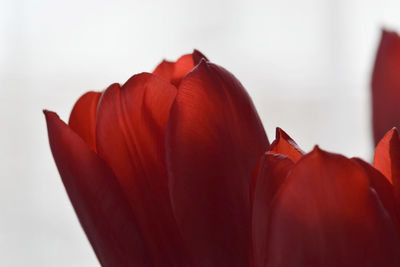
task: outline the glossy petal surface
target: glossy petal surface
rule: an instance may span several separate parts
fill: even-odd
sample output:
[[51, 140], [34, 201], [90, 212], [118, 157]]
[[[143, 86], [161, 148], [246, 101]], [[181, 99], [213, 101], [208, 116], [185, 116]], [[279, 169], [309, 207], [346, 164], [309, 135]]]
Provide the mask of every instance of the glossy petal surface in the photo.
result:
[[202, 60], [196, 68], [184, 78], [179, 87], [167, 127], [167, 163], [170, 181], [170, 194], [172, 198], [173, 208], [187, 245], [194, 258], [195, 266], [248, 266], [248, 251], [250, 212], [249, 196], [251, 176], [257, 162], [268, 146], [268, 141], [261, 122], [249, 97], [242, 86], [233, 75], [220, 67]]
[[377, 144], [387, 131], [394, 127], [400, 127], [400, 55], [400, 36], [393, 32], [383, 31], [381, 41], [378, 50], [375, 63], [372, 79], [373, 121], [375, 145]]
[[277, 127], [276, 130], [276, 138], [271, 145], [269, 149], [269, 151], [274, 153], [286, 155], [288, 157], [294, 162], [296, 162], [302, 157], [304, 153], [301, 149], [291, 137], [279, 127]]
[[400, 266], [400, 242], [395, 227], [390, 218], [386, 213], [374, 190], [370, 189], [370, 184], [367, 174], [360, 165], [342, 156], [325, 152], [317, 148], [313, 152], [303, 157], [295, 166], [274, 201], [269, 231], [270, 235], [268, 242], [268, 258], [263, 266], [274, 267], [311, 267], [315, 266], [334, 267], [347, 267], [362, 266], [367, 267], [384, 266], [391, 267]]
[[112, 171], [100, 157], [73, 131], [52, 112], [45, 111], [50, 144], [53, 155], [67, 192], [77, 214], [81, 224], [102, 265], [107, 267], [124, 266], [153, 266], [144, 244], [131, 209]]
[[152, 74], [143, 73], [134, 76], [121, 87], [117, 84], [110, 86], [104, 93], [98, 108], [97, 123], [97, 144], [98, 152], [111, 167], [114, 171], [131, 203], [142, 234], [157, 266], [184, 266], [186, 254], [183, 250], [181, 239], [172, 211], [168, 188], [168, 179], [165, 164], [164, 131], [170, 108], [176, 94], [176, 88], [162, 79]]
[[255, 266], [262, 266], [266, 259], [268, 234], [268, 223], [270, 218], [271, 202], [285, 180], [289, 172], [290, 172], [294, 165], [293, 161], [284, 155], [266, 153], [262, 158], [258, 169], [255, 174], [255, 180], [256, 178], [254, 193], [252, 194], [253, 198], [252, 215], [252, 255]]
[[96, 142], [95, 135], [96, 121], [96, 117], [97, 105], [101, 95], [101, 93], [97, 92], [87, 92], [78, 99], [74, 106], [69, 119], [69, 123], [70, 128], [76, 132], [92, 149], [96, 151]]

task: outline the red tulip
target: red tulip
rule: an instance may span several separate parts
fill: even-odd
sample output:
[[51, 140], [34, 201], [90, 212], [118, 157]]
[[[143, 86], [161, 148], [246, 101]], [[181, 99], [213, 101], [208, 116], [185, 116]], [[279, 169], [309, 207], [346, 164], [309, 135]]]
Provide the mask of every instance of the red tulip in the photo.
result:
[[101, 93], [90, 92], [82, 96], [74, 106], [68, 125], [61, 121], [55, 113], [46, 111], [50, 144], [57, 166], [77, 215], [100, 261], [103, 266], [170, 266], [261, 267], [400, 266], [400, 139], [396, 130], [390, 131], [377, 146], [373, 166], [359, 159], [351, 159], [316, 148], [306, 155], [283, 130], [277, 128], [276, 140], [270, 145], [250, 98], [238, 80], [223, 68], [211, 63], [200, 53], [196, 51], [191, 55], [185, 55], [175, 63], [163, 61], [153, 73], [143, 73], [133, 76], [122, 86], [114, 84]]
[[183, 56], [176, 63], [164, 61], [152, 73], [141, 73], [130, 78], [124, 85], [114, 84], [101, 93], [89, 92], [82, 96], [74, 106], [68, 125], [61, 121], [55, 113], [46, 111], [49, 137], [53, 155], [69, 196], [81, 223], [102, 265], [109, 266], [247, 266], [249, 257], [250, 221], [250, 202], [249, 189], [252, 173], [260, 157], [269, 145], [266, 135], [252, 102], [240, 82], [226, 70], [210, 62], [200, 53], [196, 51], [192, 54]]
[[358, 158], [349, 159], [341, 155], [325, 152], [317, 147], [305, 156], [290, 137], [278, 128], [277, 139], [261, 159], [254, 175], [251, 189], [252, 203], [252, 241], [251, 252], [253, 266], [261, 267], [338, 267], [350, 267], [400, 266], [400, 138], [396, 129], [391, 130], [377, 146], [373, 166]]
[[400, 127], [400, 37], [395, 32], [383, 31], [381, 40], [377, 54], [372, 79], [372, 91], [373, 113], [373, 124], [375, 145], [383, 137], [385, 133], [393, 127]]

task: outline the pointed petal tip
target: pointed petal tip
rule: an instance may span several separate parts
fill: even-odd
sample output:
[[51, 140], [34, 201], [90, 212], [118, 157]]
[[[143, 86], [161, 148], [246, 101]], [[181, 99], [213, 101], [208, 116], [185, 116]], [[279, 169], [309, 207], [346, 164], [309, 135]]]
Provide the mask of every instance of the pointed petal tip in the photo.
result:
[[60, 119], [59, 118], [59, 117], [57, 113], [46, 109], [43, 109], [42, 111], [45, 116], [46, 120], [48, 120], [53, 117], [54, 118]]
[[295, 162], [299, 160], [305, 153], [290, 136], [283, 130], [279, 127], [276, 127], [276, 137], [274, 141], [270, 144], [269, 151], [280, 154], [284, 154], [290, 158]]
[[46, 109], [42, 109], [43, 114], [47, 116], [50, 112], [51, 113], [53, 112]]
[[208, 61], [207, 57], [202, 53], [199, 50], [195, 49], [194, 49], [192, 53], [193, 61], [194, 61], [194, 65], [196, 65], [204, 59], [204, 60]]
[[322, 149], [318, 146], [320, 145], [315, 145], [313, 149], [313, 151], [318, 152], [322, 152]]
[[170, 61], [164, 58], [161, 62], [161, 64], [175, 63], [172, 61]]
[[382, 143], [385, 141], [383, 140], [388, 140], [389, 142], [393, 140], [393, 138], [400, 139], [399, 132], [397, 128], [395, 127], [394, 127], [386, 133], [381, 139], [378, 143], [377, 147], [380, 143]]
[[283, 131], [280, 127], [276, 127], [276, 131], [274, 132], [276, 132], [275, 137], [276, 135], [276, 139], [280, 138], [280, 136], [281, 136]]
[[313, 149], [309, 154], [313, 154], [319, 156], [324, 156], [330, 153], [326, 151], [322, 149], [321, 149], [319, 145], [315, 145]]
[[389, 132], [391, 132], [393, 134], [397, 134], [398, 136], [399, 133], [397, 127], [393, 127]]

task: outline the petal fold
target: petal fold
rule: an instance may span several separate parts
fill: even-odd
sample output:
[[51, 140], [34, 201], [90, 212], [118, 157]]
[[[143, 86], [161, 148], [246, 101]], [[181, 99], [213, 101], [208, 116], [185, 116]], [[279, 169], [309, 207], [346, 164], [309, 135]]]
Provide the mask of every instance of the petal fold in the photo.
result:
[[50, 146], [58, 169], [69, 197], [81, 224], [102, 266], [112, 267], [119, 266], [153, 266], [130, 206], [121, 189], [112, 171], [102, 159], [73, 131], [53, 112], [44, 111], [47, 123]]
[[186, 76], [180, 84], [167, 126], [166, 138], [167, 160], [170, 182], [170, 193], [176, 218], [195, 263], [194, 266], [248, 266], [248, 254], [250, 202], [249, 192], [252, 173], [260, 157], [268, 146], [268, 141], [261, 122], [251, 101], [244, 88], [234, 76], [222, 68], [202, 59], [195, 69]]

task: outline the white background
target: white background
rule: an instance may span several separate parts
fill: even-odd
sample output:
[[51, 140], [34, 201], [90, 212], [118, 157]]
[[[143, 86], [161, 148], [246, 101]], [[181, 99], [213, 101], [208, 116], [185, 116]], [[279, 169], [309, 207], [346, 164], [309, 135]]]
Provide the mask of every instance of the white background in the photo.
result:
[[400, 30], [400, 0], [344, 0], [218, 1], [212, 0], [190, 1], [184, 0], [108, 1], [0, 0], [0, 266], [99, 266], [80, 226], [65, 193], [50, 152], [42, 109], [47, 108], [58, 112], [66, 120], [74, 102], [84, 92], [91, 89], [101, 90], [113, 82], [123, 83], [133, 74], [143, 71], [150, 71], [164, 58], [173, 59], [196, 48], [203, 52], [210, 60], [227, 68], [240, 79], [251, 95], [263, 121], [270, 140], [274, 139], [276, 125], [282, 127], [308, 152], [317, 143], [324, 149], [352, 156], [359, 156], [369, 160], [372, 155], [369, 88], [371, 70], [382, 26]]

